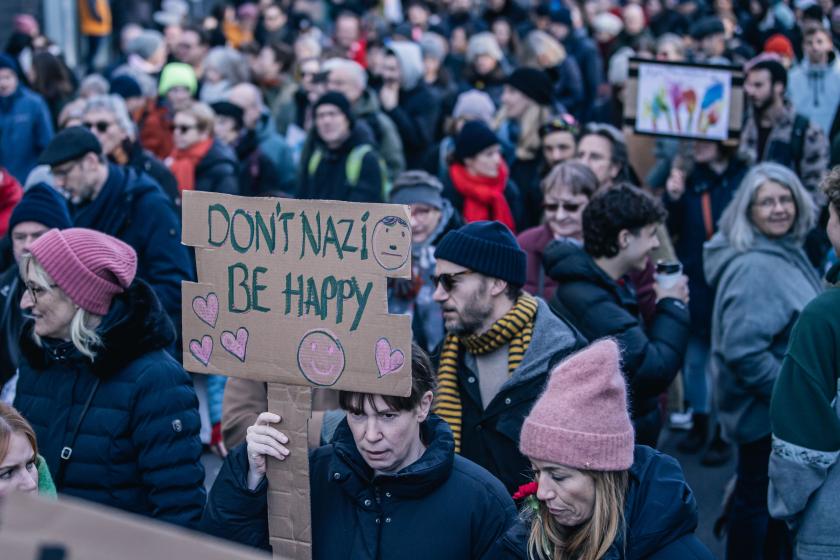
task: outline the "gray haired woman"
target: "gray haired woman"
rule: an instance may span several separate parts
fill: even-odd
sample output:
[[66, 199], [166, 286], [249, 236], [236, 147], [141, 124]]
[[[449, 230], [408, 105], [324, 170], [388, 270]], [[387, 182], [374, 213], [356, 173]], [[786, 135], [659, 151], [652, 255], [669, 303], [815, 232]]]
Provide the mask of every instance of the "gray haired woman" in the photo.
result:
[[724, 437], [738, 445], [737, 479], [729, 510], [727, 558], [760, 558], [765, 550], [776, 549], [786, 529], [782, 523], [770, 519], [767, 508], [768, 464], [771, 449], [770, 398], [788, 343], [790, 331], [800, 312], [820, 291], [820, 279], [803, 250], [803, 241], [815, 222], [815, 210], [812, 199], [795, 174], [789, 168], [773, 163], [761, 163], [747, 174], [719, 223], [719, 231], [704, 247], [704, 269], [707, 281], [716, 292], [712, 320], [712, 371], [716, 384], [716, 399]]
[[130, 116], [123, 98], [117, 95], [96, 95], [88, 99], [81, 113], [81, 124], [90, 130], [97, 138], [110, 161], [133, 169], [138, 175], [144, 173], [156, 181], [173, 202], [178, 199], [177, 183], [174, 176], [165, 165], [150, 152], [143, 148], [137, 138], [137, 128]]
[[250, 80], [250, 70], [247, 61], [239, 51], [230, 47], [214, 47], [207, 55], [204, 61], [204, 82], [199, 96], [201, 101], [209, 104], [218, 101], [224, 100], [227, 93], [233, 86]]

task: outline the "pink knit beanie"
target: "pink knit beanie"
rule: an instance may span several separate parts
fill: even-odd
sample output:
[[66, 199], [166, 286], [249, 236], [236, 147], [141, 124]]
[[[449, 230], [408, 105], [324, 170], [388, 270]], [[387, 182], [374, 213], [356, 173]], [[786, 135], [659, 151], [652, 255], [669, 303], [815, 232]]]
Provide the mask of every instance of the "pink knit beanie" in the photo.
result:
[[528, 457], [579, 469], [602, 471], [619, 471], [629, 469], [633, 462], [634, 444], [634, 432], [628, 412], [625, 381], [620, 368], [620, 354], [616, 342], [610, 338], [596, 342], [562, 361], [551, 374], [547, 386], [523, 424], [520, 439], [520, 451]]
[[35, 241], [30, 248], [30, 252], [41, 266], [74, 303], [83, 309], [97, 315], [107, 315], [113, 297], [126, 289], [135, 277], [137, 265], [137, 255], [132, 247], [113, 237], [97, 231], [81, 228], [71, 228], [66, 230], [51, 229]]

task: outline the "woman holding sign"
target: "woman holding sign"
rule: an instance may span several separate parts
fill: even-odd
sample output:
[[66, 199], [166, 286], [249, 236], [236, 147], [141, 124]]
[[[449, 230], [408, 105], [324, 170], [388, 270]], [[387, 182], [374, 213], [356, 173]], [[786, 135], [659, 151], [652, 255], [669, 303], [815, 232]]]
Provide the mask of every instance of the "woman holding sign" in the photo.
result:
[[[310, 452], [310, 467], [313, 558], [317, 560], [408, 559], [460, 560], [481, 558], [515, 520], [514, 505], [501, 483], [480, 467], [454, 453], [454, 440], [447, 423], [430, 413], [436, 381], [428, 356], [416, 344], [412, 350], [412, 392], [407, 398], [348, 392], [340, 392], [340, 403], [347, 416], [337, 427], [332, 443]], [[288, 454], [288, 437], [270, 425], [282, 421], [278, 415], [264, 412], [248, 430], [247, 443], [230, 452], [213, 487], [202, 522], [202, 530], [252, 546], [268, 549], [266, 455], [282, 461]]]
[[175, 341], [174, 327], [149, 284], [135, 278], [138, 256], [130, 246], [106, 234], [82, 228], [47, 231], [30, 246], [30, 253], [22, 256], [20, 268], [26, 290], [20, 304], [31, 319], [24, 324], [21, 340], [21, 359], [15, 406], [34, 428], [40, 450], [60, 492], [187, 527], [199, 519], [205, 500], [197, 402], [190, 380], [179, 363], [165, 351]]

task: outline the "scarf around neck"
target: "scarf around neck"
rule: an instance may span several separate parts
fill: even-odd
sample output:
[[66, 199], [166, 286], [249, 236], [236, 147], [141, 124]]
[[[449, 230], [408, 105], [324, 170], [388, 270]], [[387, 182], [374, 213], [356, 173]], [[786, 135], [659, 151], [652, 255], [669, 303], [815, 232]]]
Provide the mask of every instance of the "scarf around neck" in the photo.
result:
[[499, 174], [494, 178], [477, 176], [469, 173], [464, 165], [460, 163], [451, 164], [449, 170], [453, 185], [456, 190], [464, 199], [463, 210], [463, 215], [467, 223], [485, 220], [498, 221], [507, 226], [512, 231], [516, 231], [512, 213], [504, 195], [508, 177], [508, 168], [503, 160], [499, 167]]
[[177, 181], [179, 193], [185, 190], [195, 190], [195, 173], [197, 165], [209, 151], [213, 143], [213, 138], [210, 138], [196, 143], [185, 149], [181, 149], [175, 148], [171, 156], [170, 169]]
[[531, 341], [538, 304], [536, 298], [524, 292], [516, 301], [511, 309], [484, 333], [462, 337], [449, 333], [444, 340], [441, 350], [438, 372], [438, 392], [436, 396], [434, 411], [449, 424], [455, 438], [455, 451], [459, 453], [461, 448], [462, 408], [458, 378], [458, 363], [461, 344], [471, 354], [481, 355], [492, 352], [508, 344], [508, 371], [509, 377], [519, 367]]

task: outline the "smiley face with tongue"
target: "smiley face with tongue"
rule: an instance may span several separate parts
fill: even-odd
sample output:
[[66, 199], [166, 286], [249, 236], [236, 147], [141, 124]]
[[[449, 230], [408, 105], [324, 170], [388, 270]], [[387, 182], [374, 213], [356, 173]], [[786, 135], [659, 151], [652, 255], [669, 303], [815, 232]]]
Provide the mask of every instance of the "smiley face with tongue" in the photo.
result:
[[315, 329], [306, 333], [299, 344], [297, 354], [297, 360], [299, 369], [306, 379], [317, 386], [330, 386], [335, 384], [345, 369], [345, 355], [341, 344], [333, 334], [323, 329]]
[[411, 230], [409, 224], [402, 218], [395, 216], [387, 216], [378, 221], [372, 233], [372, 252], [377, 263], [385, 270], [397, 270], [405, 264], [410, 254], [411, 246]]

